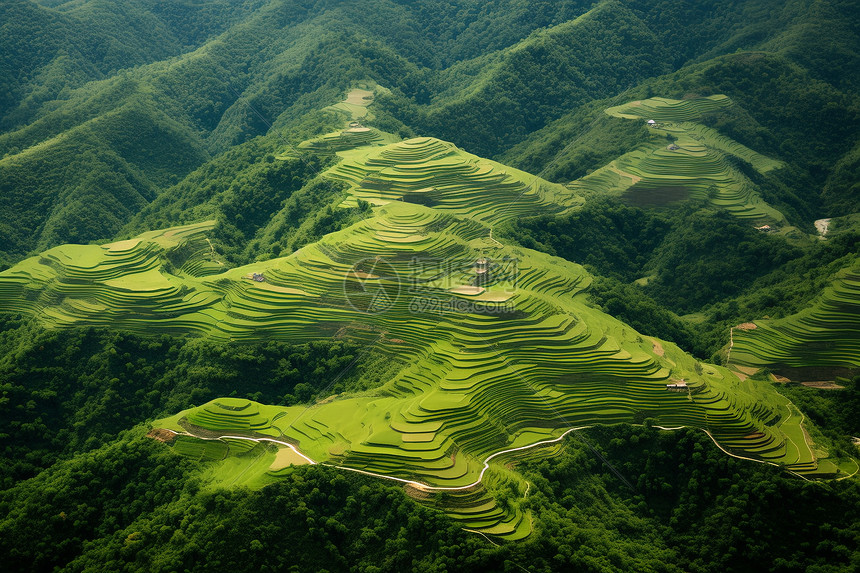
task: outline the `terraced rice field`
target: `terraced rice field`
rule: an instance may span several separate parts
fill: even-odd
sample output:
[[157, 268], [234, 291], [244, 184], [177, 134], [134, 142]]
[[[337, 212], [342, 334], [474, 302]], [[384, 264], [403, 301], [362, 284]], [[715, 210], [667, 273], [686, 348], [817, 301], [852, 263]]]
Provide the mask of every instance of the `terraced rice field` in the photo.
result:
[[736, 216], [758, 222], [785, 223], [785, 217], [761, 198], [754, 184], [738, 166], [744, 164], [763, 174], [780, 167], [782, 163], [766, 157], [699, 123], [703, 115], [734, 105], [727, 96], [714, 96], [685, 100], [653, 98], [606, 109], [608, 115], [638, 121], [654, 120], [652, 143], [624, 155], [604, 167], [568, 185], [575, 191], [582, 194], [596, 193], [620, 196], [633, 204], [641, 206], [657, 206], [690, 197], [706, 199]]
[[561, 186], [544, 181], [521, 171], [466, 153], [450, 143], [432, 138], [415, 138], [368, 152], [366, 148], [340, 154], [345, 159], [328, 172], [328, 176], [351, 184], [351, 198], [344, 204], [353, 206], [358, 198], [378, 206], [399, 201], [432, 207], [437, 210], [484, 223], [493, 223], [540, 212], [556, 212], [578, 203], [579, 199]]
[[[201, 313], [213, 306], [221, 297], [215, 292], [195, 287], [201, 279], [223, 269], [213, 257], [205, 234], [215, 223], [211, 222], [146, 233], [135, 239], [104, 245], [62, 245], [22, 262], [0, 275], [0, 309], [9, 312], [35, 314], [47, 327], [62, 327], [92, 325], [126, 329], [139, 332], [156, 331], [187, 333], [195, 321], [202, 323], [196, 329], [205, 329], [208, 322]], [[173, 266], [172, 274], [165, 271], [165, 265]]]
[[298, 146], [300, 150], [306, 150], [318, 154], [330, 154], [358, 147], [373, 145], [384, 145], [391, 142], [391, 137], [372, 128], [357, 126], [330, 133], [302, 143]]
[[361, 125], [361, 121], [368, 121], [374, 118], [373, 114], [369, 112], [368, 107], [373, 101], [377, 93], [385, 93], [390, 91], [370, 81], [361, 82], [360, 87], [354, 88], [349, 91], [344, 100], [323, 109], [340, 112], [348, 118], [344, 123], [344, 128], [303, 142], [298, 145], [298, 149], [291, 148], [280, 155], [277, 159], [284, 159], [297, 156], [302, 153], [308, 152], [323, 155], [328, 155], [358, 147], [386, 145], [400, 140], [399, 136]]
[[[205, 237], [211, 222], [151, 233], [110, 246], [60, 246], [0, 273], [0, 311], [31, 314], [52, 328], [95, 325], [149, 334], [156, 332], [205, 336], [226, 342], [277, 339], [299, 342], [347, 336], [399, 357], [410, 364], [372, 394], [339, 397], [310, 407], [277, 407], [223, 397], [158, 423], [183, 434], [175, 446], [180, 453], [211, 462], [208, 471], [225, 484], [265, 485], [290, 471], [276, 464], [278, 448], [294, 447], [310, 460], [406, 483], [412, 495], [429, 503], [439, 503], [466, 527], [512, 540], [528, 534], [531, 520], [518, 503], [498, 505], [492, 492], [510, 487], [524, 494], [527, 484], [502, 463], [517, 453], [497, 454], [559, 437], [572, 427], [653, 419], [660, 425], [706, 428], [722, 446], [742, 456], [814, 472], [818, 461], [808, 456], [798, 418], [772, 389], [743, 381], [721, 366], [703, 365], [665, 341], [658, 356], [653, 341], [587, 304], [582, 294], [592, 280], [580, 266], [539, 252], [507, 247], [489, 238], [490, 225], [514, 216], [565, 209], [578, 199], [563, 188], [464, 153], [445, 142], [423, 137], [383, 147], [350, 150], [329, 175], [352, 184], [352, 200], [359, 198], [378, 204], [371, 217], [286, 257], [210, 275], [217, 266]], [[668, 391], [666, 384], [686, 379], [685, 392]]]
[[655, 120], [657, 122], [691, 122], [699, 120], [705, 114], [718, 111], [732, 105], [731, 99], [724, 95], [719, 95], [679, 100], [659, 97], [654, 97], [646, 100], [636, 101], [606, 109], [606, 113], [613, 116], [629, 119]]
[[745, 367], [768, 368], [814, 369], [824, 373], [828, 369], [851, 369], [860, 370], [860, 258], [853, 265], [841, 272], [813, 305], [794, 315], [783, 319], [755, 321], [756, 329], [734, 330], [730, 360], [731, 364]]
[[351, 89], [344, 100], [325, 109], [334, 109], [348, 113], [351, 120], [357, 120], [367, 118], [369, 113], [367, 108], [374, 99], [376, 91], [383, 89], [372, 83], [368, 83], [362, 88], [355, 88]]

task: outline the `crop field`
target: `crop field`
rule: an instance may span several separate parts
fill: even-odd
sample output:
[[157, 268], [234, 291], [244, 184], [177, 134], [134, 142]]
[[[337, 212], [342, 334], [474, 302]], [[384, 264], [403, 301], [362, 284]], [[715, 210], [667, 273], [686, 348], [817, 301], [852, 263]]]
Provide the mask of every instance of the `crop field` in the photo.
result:
[[739, 162], [763, 174], [780, 167], [782, 163], [766, 157], [699, 123], [703, 115], [734, 105], [727, 96], [716, 95], [708, 97], [684, 100], [657, 98], [632, 102], [605, 110], [608, 115], [636, 121], [653, 121], [651, 143], [625, 154], [602, 168], [570, 184], [570, 188], [581, 194], [604, 194], [620, 196], [630, 203], [639, 206], [659, 206], [691, 197], [705, 199], [738, 217], [758, 222], [785, 223], [785, 217], [761, 198], [754, 184], [738, 167]]
[[731, 364], [740, 366], [777, 369], [782, 367], [795, 368], [814, 368], [822, 372], [829, 368], [860, 369], [860, 259], [850, 267], [841, 272], [813, 305], [796, 314], [783, 319], [754, 321], [756, 328], [743, 330], [735, 329], [730, 357]]
[[399, 201], [427, 206], [459, 217], [486, 223], [496, 223], [523, 215], [530, 215], [540, 212], [555, 212], [579, 203], [579, 199], [564, 187], [544, 181], [524, 172], [466, 153], [450, 143], [431, 138], [415, 138], [400, 143], [373, 150], [361, 149], [341, 154], [345, 159], [328, 173], [330, 177], [344, 181], [352, 186], [351, 197], [346, 204], [351, 205], [359, 198], [377, 206]]
[[372, 82], [367, 81], [361, 83], [360, 87], [352, 88], [344, 100], [325, 109], [332, 109], [346, 112], [351, 120], [358, 120], [368, 118], [368, 106], [373, 102], [376, 91], [388, 91]]
[[298, 149], [320, 154], [331, 154], [359, 147], [392, 143], [395, 138], [389, 135], [372, 128], [360, 126], [353, 126], [309, 140], [300, 144]]
[[339, 112], [347, 118], [344, 128], [303, 142], [298, 145], [298, 149], [290, 149], [280, 155], [277, 159], [285, 159], [289, 157], [298, 157], [298, 154], [308, 152], [321, 155], [328, 155], [358, 147], [385, 145], [399, 141], [399, 137], [395, 135], [362, 125], [361, 121], [367, 121], [375, 118], [367, 108], [373, 101], [377, 93], [387, 93], [389, 90], [370, 81], [359, 82], [359, 86], [350, 90], [343, 101], [339, 102], [323, 109]]
[[[105, 245], [59, 246], [0, 273], [0, 311], [33, 315], [49, 327], [102, 326], [149, 334], [156, 332], [202, 336], [226, 342], [278, 339], [296, 343], [345, 336], [401, 358], [410, 365], [374, 392], [331, 399], [312, 406], [276, 407], [225, 397], [157, 422], [182, 434], [175, 451], [207, 462], [207, 472], [224, 484], [261, 486], [290, 472], [288, 463], [276, 464], [278, 447], [295, 447], [306, 459], [405, 483], [414, 498], [442, 507], [465, 527], [504, 538], [518, 538], [530, 533], [530, 518], [517, 502], [498, 504], [492, 492], [503, 489], [526, 493], [525, 481], [500, 461], [577, 427], [625, 422], [702, 428], [731, 453], [803, 472], [819, 471], [796, 417], [774, 389], [739, 379], [728, 369], [698, 362], [667, 341], [656, 355], [653, 340], [587, 304], [584, 294], [592, 279], [580, 266], [540, 252], [506, 246], [492, 239], [491, 225], [516, 216], [567, 209], [581, 200], [567, 189], [465, 153], [448, 143], [429, 138], [419, 138], [380, 147], [364, 147], [340, 152], [344, 159], [326, 174], [352, 185], [348, 202], [362, 199], [377, 206], [366, 219], [284, 257], [212, 274], [219, 267], [205, 238], [212, 222], [147, 233], [131, 240]], [[666, 387], [684, 381], [680, 392]]]

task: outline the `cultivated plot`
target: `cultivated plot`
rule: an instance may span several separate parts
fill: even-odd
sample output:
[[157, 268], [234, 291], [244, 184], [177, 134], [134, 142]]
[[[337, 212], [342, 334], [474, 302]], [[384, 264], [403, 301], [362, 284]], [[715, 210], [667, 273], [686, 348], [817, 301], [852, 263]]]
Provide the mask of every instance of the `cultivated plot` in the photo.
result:
[[147, 233], [131, 240], [100, 246], [62, 245], [0, 273], [0, 310], [33, 315], [50, 327], [103, 326], [147, 334], [155, 332], [209, 337], [223, 342], [278, 340], [301, 342], [342, 337], [363, 342], [410, 364], [373, 392], [335, 397], [312, 406], [277, 407], [224, 397], [158, 422], [158, 426], [176, 431], [175, 451], [200, 460], [218, 483], [259, 487], [288, 473], [292, 463], [323, 463], [404, 483], [415, 498], [440, 505], [466, 527], [502, 537], [519, 538], [530, 532], [530, 518], [516, 499], [498, 503], [494, 491], [527, 493], [528, 484], [506, 464], [556, 442], [573, 429], [600, 423], [642, 423], [649, 418], [659, 426], [703, 428], [729, 453], [803, 472], [822, 472], [790, 405], [771, 388], [740, 379], [724, 367], [700, 363], [668, 342], [656, 343], [588, 304], [583, 294], [592, 279], [580, 266], [536, 251], [505, 246], [491, 238], [492, 225], [513, 217], [568, 209], [580, 200], [570, 191], [521, 172], [466, 154], [451, 144], [431, 138], [418, 138], [380, 147], [363, 147], [341, 153], [345, 159], [326, 175], [350, 183], [348, 202], [361, 199], [378, 205], [366, 219], [287, 256], [222, 272], [206, 236], [212, 222]]

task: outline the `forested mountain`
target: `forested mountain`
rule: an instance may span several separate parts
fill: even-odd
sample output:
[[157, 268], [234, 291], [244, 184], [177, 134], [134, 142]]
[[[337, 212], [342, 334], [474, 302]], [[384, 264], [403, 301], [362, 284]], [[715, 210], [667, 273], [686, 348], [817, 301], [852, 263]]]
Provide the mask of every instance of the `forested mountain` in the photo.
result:
[[[253, 137], [267, 134], [272, 124], [294, 145], [305, 136], [291, 133], [308, 112], [334, 102], [351, 82], [369, 78], [393, 91], [380, 101], [381, 110], [404, 129], [445, 139], [484, 156], [502, 155], [534, 171], [541, 171], [554, 159], [558, 144], [534, 148], [542, 141], [562, 142], [591, 122], [580, 107], [596, 99], [724, 93], [737, 100], [741, 117], [729, 124], [730, 134], [764, 153], [773, 153], [801, 169], [787, 184], [806, 213], [833, 215], [856, 209], [856, 193], [839, 177], [828, 178], [835, 165], [849, 170], [858, 131], [857, 70], [858, 40], [852, 3], [798, 0], [773, 8], [772, 2], [597, 2], [456, 2], [271, 2], [137, 3], [68, 2], [50, 8], [21, 0], [4, 4], [4, 83], [0, 142], [3, 182], [15, 182], [3, 192], [3, 250], [12, 259], [62, 242], [107, 239], [145, 205], [207, 159]], [[576, 175], [561, 156], [551, 167], [560, 179]], [[823, 195], [791, 188], [798, 180], [827, 190]], [[98, 215], [81, 207], [93, 201], [105, 205]], [[529, 137], [529, 148], [508, 149]]]
[[[0, 450], [0, 553], [14, 570], [587, 571], [850, 571], [860, 567], [857, 445], [860, 396], [860, 7], [852, 0], [350, 0], [6, 0], [0, 4]], [[467, 313], [415, 310], [416, 285], [469, 304]], [[399, 279], [395, 302], [366, 301], [367, 281]], [[503, 260], [520, 263], [516, 294], [501, 290]], [[320, 464], [277, 467], [288, 447]], [[416, 262], [436, 257], [455, 262], [432, 272]], [[391, 460], [403, 452], [422, 460], [402, 467]], [[485, 310], [511, 302], [517, 312]]]

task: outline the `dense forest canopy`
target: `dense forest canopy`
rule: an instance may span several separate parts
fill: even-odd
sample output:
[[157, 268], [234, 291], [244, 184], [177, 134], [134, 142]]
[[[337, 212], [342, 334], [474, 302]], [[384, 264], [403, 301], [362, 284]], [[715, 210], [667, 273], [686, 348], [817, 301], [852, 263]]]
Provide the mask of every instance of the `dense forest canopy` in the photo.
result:
[[[0, 555], [13, 571], [406, 571], [850, 571], [860, 569], [860, 477], [848, 476], [860, 432], [860, 318], [860, 8], [850, 0], [562, 0], [199, 0], [193, 1], [8, 0], [0, 4], [0, 297], [3, 301], [0, 325]], [[277, 329], [242, 340], [164, 326], [174, 315], [129, 330], [96, 321], [57, 329], [57, 317], [112, 311], [94, 284], [107, 285], [122, 303], [124, 279], [71, 276], [63, 245], [101, 245], [108, 254], [152, 231], [211, 220], [205, 239], [148, 257], [147, 278], [167, 276], [179, 302], [195, 298], [194, 285], [209, 284], [233, 319], [244, 311], [234, 294], [258, 278], [228, 278], [228, 273], [312, 252], [359, 251], [378, 237], [404, 244], [447, 232], [477, 257], [497, 245], [578, 283], [541, 301], [618, 319], [590, 349], [617, 343], [617, 355], [645, 352], [658, 364], [676, 361], [665, 381], [713, 370], [784, 400], [805, 422], [798, 439], [814, 458], [834, 460], [828, 473], [803, 476], [725, 454], [732, 449], [692, 425], [666, 432], [655, 420], [659, 409], [637, 409], [633, 424], [592, 425], [561, 440], [493, 463], [486, 491], [466, 499], [318, 464], [293, 467], [265, 487], [232, 487], [205, 454], [183, 457], [151, 431], [158, 421], [221, 398], [304, 410], [351, 397], [403, 397], [391, 380], [415, 379], [405, 341], [392, 335], [405, 321], [335, 322], [306, 337], [282, 337]], [[438, 139], [450, 143], [464, 164], [479, 165], [473, 189], [515, 190], [486, 221], [473, 213], [499, 199], [488, 195], [463, 206], [464, 190], [445, 196], [446, 172], [393, 200], [434, 221], [405, 238], [383, 227], [386, 198], [397, 191], [397, 163], [377, 168], [359, 150]], [[528, 519], [520, 541], [472, 531], [453, 503]], [[434, 374], [472, 359], [474, 336], [443, 359], [439, 321], [416, 337], [427, 344], [419, 366]], [[489, 431], [501, 441], [518, 439], [517, 405], [502, 409]], [[741, 329], [745, 353], [770, 344], [777, 358], [742, 364], [730, 358]], [[504, 340], [492, 352], [506, 378], [526, 380], [506, 358]], [[774, 432], [782, 415], [764, 404], [754, 412]], [[259, 443], [238, 457], [242, 461], [272, 453]], [[324, 312], [340, 312], [327, 292], [317, 299]], [[450, 154], [430, 158], [440, 170], [454, 164]], [[313, 290], [312, 272], [294, 287]], [[489, 324], [501, 320], [490, 312], [474, 320]], [[504, 320], [525, 320], [532, 307]]]

